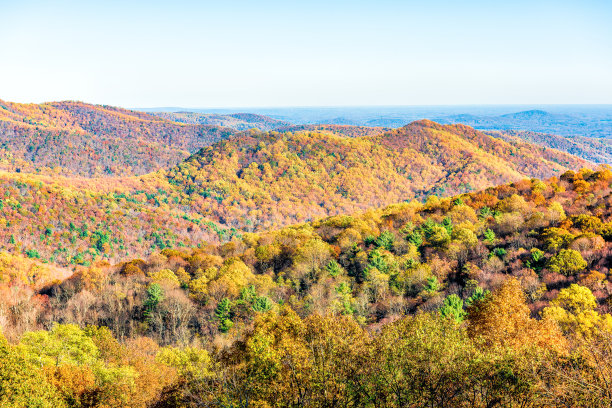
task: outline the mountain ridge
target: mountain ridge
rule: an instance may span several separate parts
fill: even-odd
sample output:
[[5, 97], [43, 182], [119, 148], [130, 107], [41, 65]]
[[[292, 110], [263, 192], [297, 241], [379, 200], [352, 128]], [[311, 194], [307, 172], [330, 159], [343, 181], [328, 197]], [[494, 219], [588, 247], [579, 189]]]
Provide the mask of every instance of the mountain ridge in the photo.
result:
[[95, 176], [136, 175], [143, 174], [176, 164], [201, 147], [208, 145], [234, 132], [232, 129], [217, 126], [184, 124], [166, 120], [140, 112], [102, 105], [94, 105], [71, 101], [40, 104], [22, 104], [0, 101], [0, 169], [53, 173], [58, 171], [66, 175]]
[[285, 133], [252, 131], [235, 134], [211, 147], [204, 148], [168, 172], [169, 181], [200, 196], [202, 212], [213, 219], [226, 218], [225, 211], [231, 212], [234, 227], [247, 224], [265, 228], [305, 221], [317, 217], [400, 201], [426, 197], [431, 194], [450, 195], [526, 177], [543, 177], [560, 174], [570, 168], [589, 167], [593, 164], [568, 154], [519, 141], [505, 142], [463, 125], [441, 125], [425, 119], [379, 135], [349, 138], [328, 133], [310, 132]]
[[[10, 198], [0, 202], [0, 218], [7, 220], [7, 231], [0, 248], [57, 262], [63, 266], [105, 259], [117, 260], [129, 255], [146, 256], [158, 247], [196, 244], [192, 236], [205, 237], [213, 242], [222, 241], [242, 232], [259, 231], [410, 200], [424, 200], [431, 195], [445, 196], [463, 193], [525, 178], [546, 178], [593, 164], [570, 155], [513, 139], [505, 141], [463, 125], [442, 125], [429, 120], [416, 121], [397, 129], [369, 128], [335, 125], [290, 126], [267, 132], [252, 129], [243, 131], [229, 129], [216, 140], [197, 140], [199, 125], [183, 124], [129, 110], [71, 102], [61, 102], [39, 105], [8, 104], [2, 101], [0, 129], [15, 126], [34, 130], [20, 136], [32, 136], [19, 161], [9, 155], [17, 153], [7, 141], [0, 148], [5, 148], [4, 167], [0, 165], [0, 187]], [[100, 174], [85, 166], [100, 162], [103, 153], [104, 143], [124, 134], [142, 145], [142, 157], [154, 156], [156, 166], [150, 172], [144, 163], [134, 172]], [[149, 136], [157, 129], [164, 131], [157, 139], [177, 138], [179, 143], [204, 144], [194, 154], [184, 151], [181, 156], [162, 156], [160, 152], [174, 152], [167, 145], [151, 143]], [[42, 161], [67, 164], [67, 170], [85, 168], [83, 172], [41, 171], [35, 166]], [[133, 155], [130, 145], [119, 145], [128, 153]], [[10, 139], [12, 133], [2, 132], [0, 138]], [[130, 233], [130, 225], [138, 225], [138, 232]], [[238, 114], [239, 119], [260, 119]], [[63, 129], [59, 132], [44, 130], [55, 127]], [[84, 228], [79, 219], [88, 219]]]

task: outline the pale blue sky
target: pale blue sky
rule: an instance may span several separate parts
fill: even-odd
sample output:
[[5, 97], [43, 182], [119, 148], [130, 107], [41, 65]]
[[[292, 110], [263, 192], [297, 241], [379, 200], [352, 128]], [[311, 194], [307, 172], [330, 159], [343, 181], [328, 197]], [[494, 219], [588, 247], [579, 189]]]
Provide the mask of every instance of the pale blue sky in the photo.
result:
[[128, 1], [60, 1], [0, 0], [0, 99], [29, 102], [69, 99], [131, 107], [176, 106], [186, 107], [388, 105], [612, 103], [612, 0], [555, 1], [396, 1], [388, 0], [366, 1], [270, 1]]

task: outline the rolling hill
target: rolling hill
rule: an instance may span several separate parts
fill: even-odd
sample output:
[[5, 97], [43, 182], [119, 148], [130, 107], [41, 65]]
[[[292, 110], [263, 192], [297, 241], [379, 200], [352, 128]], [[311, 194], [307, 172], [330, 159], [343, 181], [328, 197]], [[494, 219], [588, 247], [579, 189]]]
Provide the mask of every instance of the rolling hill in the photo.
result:
[[[30, 281], [33, 272], [53, 278], [59, 273], [27, 260], [0, 254], [0, 265], [17, 265], [12, 274], [0, 272], [0, 309], [3, 319], [0, 349], [5, 388], [26, 394], [23, 400], [55, 401], [52, 407], [86, 406], [151, 407], [241, 406], [248, 397], [249, 405], [268, 407], [278, 405], [279, 395], [295, 403], [282, 405], [317, 407], [339, 406], [396, 408], [404, 405], [397, 395], [420, 406], [487, 407], [499, 406], [580, 407], [609, 408], [610, 347], [612, 326], [609, 257], [612, 250], [611, 172], [584, 170], [546, 180], [522, 180], [477, 192], [425, 202], [397, 203], [387, 207], [332, 217], [279, 230], [248, 234], [232, 242], [193, 249], [165, 249], [149, 257], [114, 265], [97, 264], [35, 290], [16, 280]], [[306, 393], [308, 403], [299, 403]]]
[[610, 138], [612, 134], [612, 128], [609, 119], [596, 116], [592, 117], [583, 117], [559, 113], [552, 113], [539, 109], [533, 109], [518, 112], [494, 116], [487, 116], [467, 114], [452, 115], [436, 117], [435, 120], [441, 123], [461, 123], [482, 130], [518, 130], [553, 134], [570, 137]]
[[289, 122], [278, 120], [267, 116], [250, 113], [216, 114], [210, 114], [194, 112], [151, 112], [152, 115], [172, 121], [182, 123], [208, 125], [227, 127], [240, 131], [256, 128], [263, 131], [275, 130], [282, 127], [291, 126]]
[[175, 165], [202, 147], [209, 145], [231, 134], [233, 130], [219, 126], [177, 123], [143, 113], [113, 107], [87, 104], [79, 102], [54, 102], [37, 105], [6, 102], [0, 100], [0, 170], [84, 176], [88, 177], [140, 175]]
[[582, 158], [596, 163], [607, 164], [612, 164], [612, 140], [607, 138], [573, 137], [567, 137], [550, 134], [525, 131], [507, 130], [505, 131], [489, 131], [488, 134], [509, 141], [519, 139], [528, 142], [559, 150]]
[[203, 149], [167, 173], [169, 182], [192, 197], [195, 210], [216, 221], [241, 229], [265, 229], [342, 213], [414, 199], [423, 199], [432, 194], [445, 196], [460, 193], [527, 177], [547, 177], [592, 164], [568, 154], [519, 141], [506, 142], [462, 125], [445, 126], [423, 120], [380, 135], [355, 138], [348, 138], [325, 132], [267, 133], [253, 131], [237, 134], [214, 145]]
[[[201, 241], [222, 242], [241, 232], [258, 231], [415, 199], [424, 200], [430, 195], [446, 196], [475, 190], [528, 177], [545, 178], [592, 164], [574, 156], [517, 140], [504, 141], [462, 125], [442, 125], [426, 120], [415, 122], [395, 130], [337, 125], [283, 126], [280, 131], [241, 131], [209, 125], [180, 123], [143, 113], [116, 108], [70, 102], [29, 105], [1, 102], [0, 137], [3, 155], [0, 177], [0, 221], [7, 224], [0, 238], [0, 249], [64, 266], [86, 264], [102, 260], [117, 261], [130, 257], [147, 256], [160, 248], [197, 245]], [[267, 120], [238, 114], [232, 118]], [[181, 161], [202, 146], [196, 153]]]

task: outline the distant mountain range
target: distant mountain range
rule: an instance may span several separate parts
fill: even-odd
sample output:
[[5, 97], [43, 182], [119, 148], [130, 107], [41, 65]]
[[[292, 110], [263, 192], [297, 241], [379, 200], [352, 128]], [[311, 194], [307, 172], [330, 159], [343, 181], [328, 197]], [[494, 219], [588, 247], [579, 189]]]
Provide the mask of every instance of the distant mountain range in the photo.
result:
[[[476, 105], [472, 106], [408, 106], [338, 107], [298, 107], [276, 108], [240, 108], [240, 111], [250, 112], [295, 124], [329, 124], [359, 126], [397, 128], [416, 120], [429, 119], [443, 124], [462, 123], [481, 130], [519, 130], [560, 135], [570, 137], [612, 138], [612, 105]], [[237, 111], [233, 109], [203, 109], [157, 108], [146, 111], [185, 111], [204, 113], [229, 114]]]
[[274, 130], [283, 127], [291, 126], [291, 123], [271, 118], [267, 116], [250, 113], [214, 114], [209, 114], [194, 112], [151, 112], [152, 115], [176, 122], [194, 124], [209, 125], [227, 127], [240, 131], [255, 128], [265, 131]]
[[214, 113], [206, 113], [196, 110], [181, 113], [179, 108], [165, 108], [169, 112], [150, 112], [154, 115], [181, 122], [221, 125], [240, 130], [254, 127], [263, 130], [293, 131], [300, 130], [320, 130], [352, 137], [374, 135], [422, 118], [429, 118], [436, 122], [444, 124], [464, 124], [487, 132], [491, 135], [506, 140], [521, 140], [570, 153], [595, 163], [612, 163], [612, 106], [546, 106], [542, 109], [530, 109], [509, 113], [502, 113], [506, 110], [520, 108], [507, 106], [403, 107], [306, 108], [283, 108], [251, 109], [257, 114], [229, 113], [222, 109], [216, 109]]
[[507, 114], [496, 116], [479, 116], [466, 114], [435, 118], [440, 123], [460, 123], [468, 125], [478, 129], [495, 130], [519, 130], [554, 134], [571, 137], [612, 138], [612, 120], [597, 120], [581, 118], [566, 114], [551, 113], [543, 110], [529, 110], [515, 113]]
[[577, 156], [595, 163], [612, 164], [612, 138], [567, 137], [550, 134], [525, 131], [507, 130], [505, 131], [486, 131], [487, 134], [509, 141], [517, 139], [566, 152]]
[[304, 131], [324, 131], [341, 135], [353, 137], [373, 135], [378, 134], [391, 129], [386, 127], [358, 126], [340, 123], [328, 124], [293, 124], [286, 121], [275, 119], [268, 116], [250, 113], [241, 113], [223, 114], [192, 112], [151, 112], [151, 115], [176, 122], [193, 124], [197, 124], [219, 126], [230, 128], [238, 131], [242, 131], [255, 128], [262, 131], [269, 131], [273, 130], [285, 132]]

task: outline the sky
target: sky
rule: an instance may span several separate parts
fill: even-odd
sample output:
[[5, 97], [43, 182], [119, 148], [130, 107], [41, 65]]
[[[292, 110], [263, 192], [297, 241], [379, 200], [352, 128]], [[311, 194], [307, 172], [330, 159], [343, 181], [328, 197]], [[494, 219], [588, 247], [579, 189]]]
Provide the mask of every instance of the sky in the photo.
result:
[[206, 1], [59, 0], [55, 1], [0, 0], [0, 99], [19, 102], [73, 100], [135, 108], [176, 106], [196, 108], [242, 107], [510, 104], [612, 104], [612, 0], [544, 1], [444, 1], [376, 0], [240, 1], [228, 0]]

